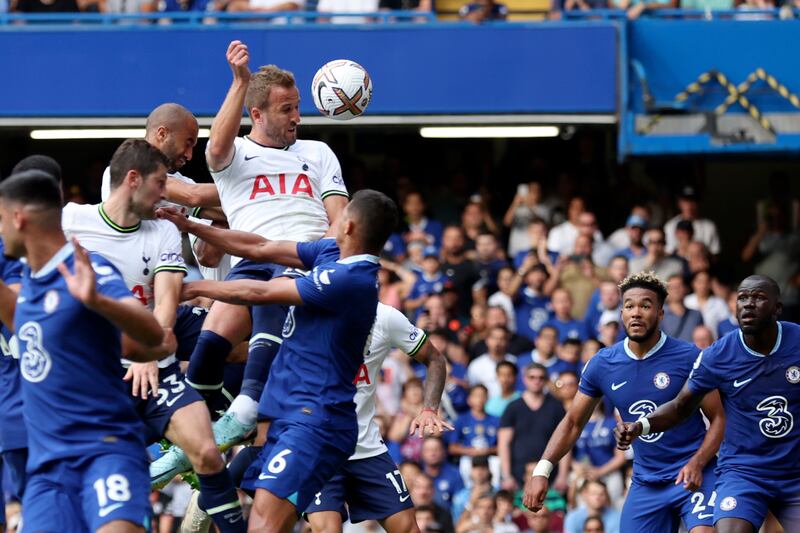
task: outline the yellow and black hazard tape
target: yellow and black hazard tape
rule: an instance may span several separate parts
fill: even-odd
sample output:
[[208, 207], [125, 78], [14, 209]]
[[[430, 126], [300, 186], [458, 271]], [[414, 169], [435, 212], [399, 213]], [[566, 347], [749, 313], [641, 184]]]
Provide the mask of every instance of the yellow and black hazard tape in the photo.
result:
[[[712, 69], [699, 75], [696, 81], [692, 82], [682, 91], [676, 95], [675, 102], [684, 102], [692, 95], [702, 92], [704, 86], [714, 80], [727, 90], [728, 94], [724, 102], [715, 108], [714, 113], [719, 116], [725, 113], [733, 104], [738, 102], [763, 128], [771, 133], [775, 134], [774, 128], [769, 121], [761, 112], [745, 95], [756, 81], [761, 80], [765, 82], [775, 91], [792, 105], [800, 110], [800, 97], [793, 93], [773, 76], [767, 73], [763, 68], [759, 67], [737, 86], [731, 82], [725, 74]], [[663, 114], [657, 114], [637, 133], [648, 134], [662, 118]]]

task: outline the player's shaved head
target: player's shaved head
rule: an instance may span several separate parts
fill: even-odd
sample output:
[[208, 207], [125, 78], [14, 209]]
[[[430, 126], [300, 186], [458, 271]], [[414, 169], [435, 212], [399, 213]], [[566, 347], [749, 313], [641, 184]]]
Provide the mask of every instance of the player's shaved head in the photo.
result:
[[182, 105], [175, 103], [165, 103], [155, 108], [149, 115], [146, 122], [146, 136], [151, 137], [159, 127], [165, 127], [169, 130], [176, 130], [182, 128], [190, 121], [196, 124], [196, 119], [192, 113]]
[[776, 281], [767, 276], [761, 275], [752, 275], [741, 281], [738, 291], [760, 289], [765, 291], [777, 300], [780, 298], [780, 288]]
[[12, 170], [12, 175], [20, 173], [24, 171], [33, 170], [43, 171], [49, 174], [58, 182], [62, 183], [62, 170], [60, 164], [53, 158], [49, 156], [41, 154], [34, 154], [24, 158], [17, 163]]
[[358, 230], [364, 249], [376, 255], [380, 253], [386, 241], [398, 224], [398, 209], [395, 203], [387, 195], [374, 190], [367, 189], [356, 192], [347, 207], [348, 215], [358, 222]]
[[782, 304], [780, 300], [780, 287], [771, 277], [760, 275], [746, 277], [740, 284], [737, 291], [736, 312], [737, 320], [743, 333], [747, 335], [757, 334], [773, 326], [782, 310]]

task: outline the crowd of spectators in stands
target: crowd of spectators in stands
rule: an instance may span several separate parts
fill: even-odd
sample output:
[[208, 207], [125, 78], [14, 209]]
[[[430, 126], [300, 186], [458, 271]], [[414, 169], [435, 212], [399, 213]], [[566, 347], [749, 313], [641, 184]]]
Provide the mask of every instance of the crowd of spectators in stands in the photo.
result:
[[[214, 22], [213, 14], [222, 12], [233, 13], [265, 14], [264, 22], [285, 23], [288, 17], [269, 14], [299, 11], [314, 11], [320, 14], [318, 18], [289, 18], [296, 22], [311, 21], [355, 24], [368, 23], [376, 19], [368, 14], [396, 10], [413, 11], [428, 15], [436, 10], [435, 0], [0, 0], [0, 13], [7, 11], [23, 13], [75, 13], [79, 12], [121, 14], [168, 12], [195, 12], [207, 15], [205, 22]], [[624, 10], [628, 18], [635, 19], [645, 13], [665, 8], [680, 8], [708, 12], [720, 10], [738, 10], [744, 12], [736, 18], [757, 20], [773, 18], [774, 14], [763, 12], [780, 7], [779, 17], [792, 18], [796, 9], [800, 9], [800, 0], [552, 0], [551, 8], [542, 10], [540, 2], [528, 9], [516, 8], [522, 15], [538, 15], [550, 19], [560, 19], [568, 12], [587, 12], [598, 9]], [[491, 21], [506, 20], [510, 13], [509, 7], [495, 0], [469, 0], [457, 11], [460, 19], [477, 23]], [[395, 17], [390, 20], [427, 21], [425, 17]], [[336, 13], [326, 17], [324, 13]], [[165, 18], [159, 22], [169, 22]], [[758, 11], [751, 14], [746, 11]]]
[[[392, 236], [384, 251], [380, 298], [385, 303], [404, 310], [448, 359], [448, 377], [442, 408], [456, 428], [441, 438], [409, 436], [409, 424], [422, 407], [425, 367], [398, 351], [387, 358], [378, 387], [378, 419], [385, 441], [410, 490], [422, 532], [479, 533], [619, 533], [619, 514], [630, 478], [631, 452], [617, 451], [613, 435], [615, 416], [601, 401], [570, 456], [559, 464], [543, 509], [535, 514], [521, 507], [521, 489], [577, 391], [582, 367], [600, 350], [624, 338], [617, 285], [627, 274], [652, 269], [668, 284], [669, 292], [662, 329], [668, 334], [703, 347], [738, 327], [734, 316], [735, 288], [719, 280], [717, 258], [721, 248], [718, 226], [703, 216], [697, 191], [689, 186], [679, 190], [674, 218], [654, 214], [647, 205], [632, 205], [626, 224], [605, 238], [586, 199], [576, 196], [563, 203], [545, 196], [539, 183], [522, 184], [502, 220], [495, 220], [480, 198], [473, 196], [462, 209], [459, 223], [447, 224], [433, 217], [421, 192], [409, 191], [399, 197], [405, 216], [403, 228]], [[773, 199], [759, 203], [760, 225], [741, 253], [743, 261], [754, 261], [754, 272], [770, 275], [780, 282], [787, 309], [797, 308], [800, 279], [800, 235], [797, 230], [798, 201]], [[353, 531], [371, 531], [378, 526], [363, 524]]]

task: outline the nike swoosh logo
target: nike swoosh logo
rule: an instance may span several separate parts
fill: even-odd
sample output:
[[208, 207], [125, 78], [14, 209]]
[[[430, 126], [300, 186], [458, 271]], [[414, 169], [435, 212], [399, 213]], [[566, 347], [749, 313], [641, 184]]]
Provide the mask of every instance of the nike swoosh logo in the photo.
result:
[[271, 475], [259, 474], [258, 479], [260, 480], [273, 479], [277, 479], [277, 476]]
[[707, 514], [699, 514], [697, 515], [698, 519], [704, 519], [713, 517], [713, 513], [709, 513]]
[[104, 508], [101, 508], [98, 513], [99, 517], [105, 517], [112, 512], [123, 506], [123, 504], [121, 503], [117, 503]]
[[254, 156], [249, 156], [249, 158], [246, 154], [244, 157], [245, 162], [253, 159], [259, 157], [258, 155]]
[[183, 393], [180, 394], [174, 397], [170, 400], [168, 400], [165, 402], [168, 407], [170, 407], [185, 394]]
[[407, 495], [404, 497], [401, 496], [399, 499], [401, 503], [407, 501], [410, 497], [410, 495]]
[[735, 380], [733, 384], [735, 388], [739, 388], [750, 382], [754, 378], [751, 378], [741, 381]]
[[626, 384], [627, 384], [628, 381], [625, 381], [618, 384], [614, 383], [612, 383], [611, 387], [612, 391], [616, 391], [617, 390]]

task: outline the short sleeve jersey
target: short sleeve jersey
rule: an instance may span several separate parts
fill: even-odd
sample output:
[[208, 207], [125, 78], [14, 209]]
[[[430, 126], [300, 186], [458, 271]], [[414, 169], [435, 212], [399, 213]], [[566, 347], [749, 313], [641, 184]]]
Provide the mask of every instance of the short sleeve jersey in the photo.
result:
[[188, 273], [182, 254], [182, 243], [180, 234], [174, 225], [164, 220], [143, 220], [134, 226], [122, 227], [113, 222], [104, 211], [103, 204], [91, 205], [82, 205], [70, 203], [63, 208], [62, 225], [67, 236], [75, 236], [84, 248], [98, 253], [113, 263], [121, 273], [126, 284], [134, 295], [144, 304], [152, 309], [154, 303], [153, 287], [155, 275], [163, 271]]
[[[85, 457], [109, 451], [145, 458], [142, 424], [134, 409], [132, 400], [122, 379], [120, 331], [104, 317], [90, 310], [73, 298], [56, 266], [63, 262], [71, 271], [75, 270], [72, 244], [66, 244], [44, 267], [34, 273], [26, 266], [14, 316], [21, 372], [25, 420], [29, 435], [28, 472], [32, 473], [54, 461]], [[96, 277], [96, 288], [99, 293], [116, 300], [130, 298], [131, 294], [115, 266], [100, 255], [90, 254]]]
[[358, 255], [340, 259], [338, 247], [332, 238], [314, 242], [297, 244], [297, 252], [305, 267], [312, 271], [305, 277], [294, 280], [304, 305], [290, 307], [282, 332], [283, 342], [274, 362], [259, 407], [260, 416], [270, 419], [287, 419], [329, 430], [357, 428], [357, 422], [354, 398], [356, 391], [355, 381], [370, 344], [370, 333], [376, 318], [378, 257], [370, 255]]
[[[579, 386], [580, 392], [595, 398], [603, 396], [609, 399], [625, 422], [633, 422], [652, 413], [659, 406], [675, 398], [688, 378], [699, 350], [694, 346], [667, 336], [662, 332], [660, 341], [640, 360], [628, 349], [628, 339], [602, 350], [585, 365]], [[684, 422], [667, 432], [649, 434], [634, 441], [634, 479], [648, 483], [659, 483], [674, 480], [680, 470], [698, 449], [705, 435], [705, 426], [700, 413], [696, 412]]]
[[699, 394], [718, 388], [726, 415], [726, 426], [724, 439], [720, 449], [718, 466], [721, 471], [734, 470], [763, 478], [778, 477], [797, 477], [800, 473], [800, 362], [800, 326], [786, 322], [778, 322], [778, 334], [776, 342], [769, 355], [763, 355], [752, 350], [745, 344], [741, 330], [730, 333], [706, 349], [697, 358], [687, 385], [692, 392]]
[[356, 391], [355, 399], [359, 430], [359, 436], [355, 454], [349, 459], [354, 460], [376, 456], [388, 451], [381, 438], [380, 430], [374, 420], [376, 405], [376, 390], [381, 378], [381, 369], [385, 359], [393, 349], [398, 349], [413, 357], [423, 345], [427, 337], [424, 331], [411, 324], [404, 314], [392, 307], [378, 302], [376, 318], [372, 333], [369, 349], [365, 358], [359, 369], [355, 379]]
[[[19, 370], [19, 363], [11, 348], [13, 334], [2, 324], [0, 331], [0, 414], [0, 451], [19, 449], [27, 446], [27, 434], [23, 418], [23, 406]], [[6, 285], [17, 284], [21, 282], [23, 264], [20, 262], [4, 255], [4, 245], [0, 239], [0, 276]]]
[[261, 145], [245, 136], [234, 140], [235, 153], [229, 166], [211, 174], [218, 189], [222, 206], [231, 229], [255, 233], [268, 239], [278, 239], [305, 242], [321, 239], [329, 228], [328, 216], [323, 203], [323, 199], [336, 195], [348, 197], [338, 160], [330, 148], [324, 142], [300, 140], [285, 148], [273, 148]]

